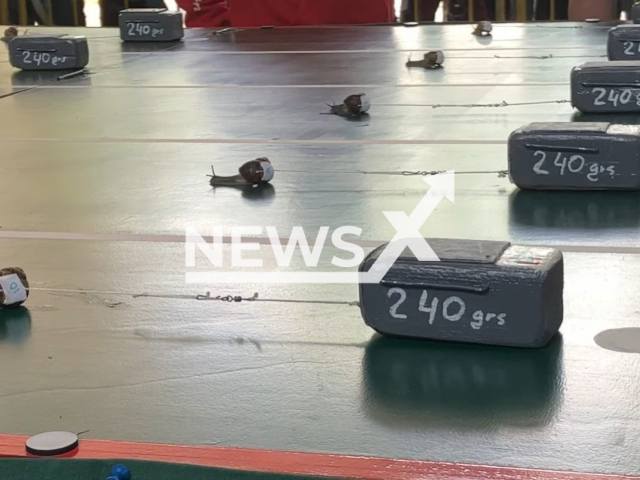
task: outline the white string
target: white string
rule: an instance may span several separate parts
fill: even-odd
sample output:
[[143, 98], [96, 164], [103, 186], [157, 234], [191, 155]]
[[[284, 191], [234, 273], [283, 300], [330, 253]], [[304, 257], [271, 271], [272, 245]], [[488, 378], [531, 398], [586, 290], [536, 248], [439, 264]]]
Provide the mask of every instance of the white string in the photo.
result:
[[139, 293], [108, 291], [76, 289], [42, 288], [32, 287], [28, 291], [36, 291], [52, 293], [89, 294], [113, 296], [128, 296], [135, 299], [140, 298], [152, 298], [175, 299], [193, 300], [202, 301], [218, 301], [231, 303], [248, 302], [292, 303], [359, 306], [359, 301], [318, 300], [288, 299], [266, 298], [259, 298], [259, 294], [255, 292], [252, 297], [225, 295], [212, 296], [210, 292], [203, 294], [179, 294], [157, 293]]
[[[447, 173], [447, 171], [368, 171], [363, 171], [359, 170], [353, 171], [335, 171], [323, 170], [318, 173], [327, 174], [352, 174], [375, 175], [406, 176], [433, 176]], [[508, 170], [497, 170], [495, 171], [457, 171], [453, 173], [456, 175], [462, 175], [467, 174], [471, 175], [484, 174], [497, 174], [500, 178], [508, 176]], [[301, 170], [279, 169], [276, 172], [295, 173], [308, 173], [308, 170]]]
[[[558, 55], [548, 54], [537, 56], [534, 55], [530, 56], [504, 56], [494, 55], [494, 58], [501, 59], [541, 59], [539, 60], [558, 58], [604, 58], [608, 55]], [[454, 58], [464, 58], [462, 57], [451, 57]], [[477, 58], [486, 58], [484, 57], [474, 57]], [[467, 58], [472, 58], [471, 56]]]
[[376, 106], [393, 107], [420, 107], [443, 108], [497, 108], [513, 106], [544, 105], [547, 104], [560, 104], [569, 103], [571, 100], [555, 100], [531, 102], [523, 102], [509, 103], [503, 100], [502, 102], [489, 104], [376, 104]]

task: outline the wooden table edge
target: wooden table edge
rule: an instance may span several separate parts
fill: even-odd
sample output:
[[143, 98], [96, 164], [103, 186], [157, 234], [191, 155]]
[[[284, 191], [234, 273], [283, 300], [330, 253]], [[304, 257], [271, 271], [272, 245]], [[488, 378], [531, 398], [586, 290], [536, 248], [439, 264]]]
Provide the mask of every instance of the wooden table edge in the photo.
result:
[[[367, 480], [416, 480], [420, 479], [449, 480], [640, 480], [640, 477], [630, 476], [557, 471], [478, 465], [331, 454], [263, 450], [208, 446], [192, 446], [83, 439], [78, 449], [65, 458], [90, 459], [126, 459], [177, 463], [271, 473], [332, 477]], [[25, 452], [25, 442], [29, 436], [0, 434], [0, 457], [33, 458]]]

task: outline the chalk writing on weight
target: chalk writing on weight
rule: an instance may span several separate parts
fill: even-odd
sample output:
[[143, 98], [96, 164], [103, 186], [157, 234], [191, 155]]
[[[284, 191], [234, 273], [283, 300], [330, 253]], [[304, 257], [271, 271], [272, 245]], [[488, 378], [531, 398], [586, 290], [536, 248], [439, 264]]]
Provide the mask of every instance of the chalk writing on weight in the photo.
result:
[[597, 182], [602, 176], [607, 175], [612, 177], [616, 174], [614, 165], [608, 165], [597, 162], [588, 162], [583, 155], [571, 155], [560, 152], [552, 152], [548, 157], [547, 152], [540, 150], [536, 150], [533, 155], [537, 161], [533, 166], [533, 171], [539, 175], [549, 175], [553, 170], [561, 175], [581, 174], [586, 175], [587, 179], [593, 182]]
[[[469, 324], [473, 329], [478, 330], [482, 327], [484, 323], [495, 321], [498, 326], [504, 326], [506, 322], [506, 313], [499, 313], [483, 312], [482, 310], [468, 311], [466, 303], [459, 296], [449, 296], [443, 300], [437, 296], [429, 294], [428, 290], [423, 290], [418, 305], [415, 306], [418, 312], [425, 314], [424, 318], [431, 326], [435, 323], [439, 323], [443, 320], [450, 322], [464, 321], [469, 320]], [[407, 314], [400, 311], [400, 307], [404, 304], [407, 298], [407, 294], [404, 289], [395, 287], [387, 290], [387, 297], [394, 302], [390, 305], [389, 313], [392, 318], [404, 320], [407, 319]]]
[[164, 33], [164, 28], [159, 28], [153, 27], [147, 24], [139, 23], [133, 23], [127, 23], [128, 33], [131, 36], [148, 36], [155, 37]]
[[628, 56], [632, 56], [640, 54], [640, 42], [625, 41], [623, 45], [624, 47], [624, 54]]
[[68, 60], [66, 56], [59, 56], [46, 52], [27, 51], [23, 51], [22, 55], [24, 64], [35, 64], [39, 66], [44, 65], [49, 65], [56, 66], [64, 63]]
[[619, 105], [626, 105], [633, 102], [638, 106], [640, 106], [640, 92], [637, 92], [629, 88], [612, 88], [594, 87], [591, 92], [597, 97], [593, 100], [595, 106], [613, 105], [615, 108]]

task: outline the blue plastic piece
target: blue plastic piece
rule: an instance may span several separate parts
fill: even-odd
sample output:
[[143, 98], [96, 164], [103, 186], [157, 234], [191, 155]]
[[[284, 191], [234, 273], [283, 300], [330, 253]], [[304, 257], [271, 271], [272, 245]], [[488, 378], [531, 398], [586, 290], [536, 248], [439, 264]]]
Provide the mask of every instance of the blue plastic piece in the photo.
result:
[[117, 464], [111, 467], [111, 474], [114, 480], [131, 480], [131, 473], [129, 469], [125, 465], [121, 464]]

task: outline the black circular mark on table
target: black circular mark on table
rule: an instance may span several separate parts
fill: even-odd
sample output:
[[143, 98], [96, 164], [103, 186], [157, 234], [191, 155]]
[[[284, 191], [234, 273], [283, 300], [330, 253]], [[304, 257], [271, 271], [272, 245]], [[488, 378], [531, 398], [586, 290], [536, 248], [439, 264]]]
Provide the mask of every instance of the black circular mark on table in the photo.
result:
[[594, 340], [598, 346], [612, 351], [626, 353], [640, 353], [640, 328], [619, 328], [617, 329], [613, 329], [605, 330], [597, 334], [594, 338]]

